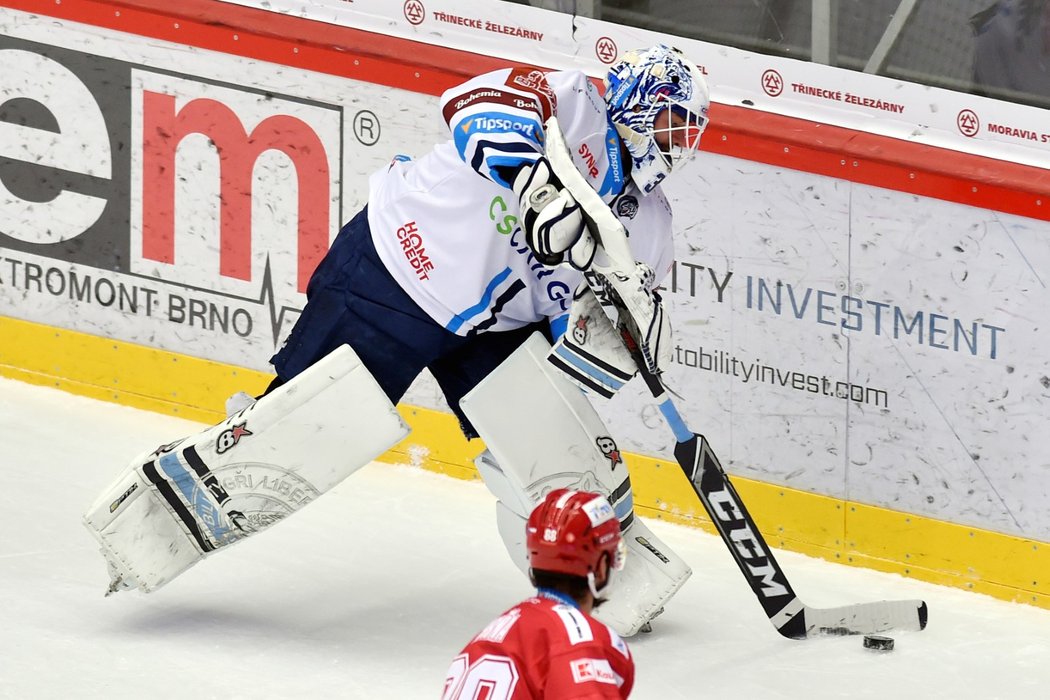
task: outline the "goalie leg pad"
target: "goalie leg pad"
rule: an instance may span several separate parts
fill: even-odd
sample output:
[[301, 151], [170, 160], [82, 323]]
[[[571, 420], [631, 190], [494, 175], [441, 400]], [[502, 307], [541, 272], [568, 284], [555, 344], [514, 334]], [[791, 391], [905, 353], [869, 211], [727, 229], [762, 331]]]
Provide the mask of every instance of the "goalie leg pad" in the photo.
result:
[[527, 518], [532, 506], [531, 500], [525, 492], [505, 474], [490, 450], [486, 449], [474, 461], [475, 466], [490, 492], [497, 497], [498, 503], [521, 518], [524, 522]]
[[546, 360], [551, 348], [541, 334], [535, 334], [459, 403], [489, 448], [475, 462], [488, 488], [497, 496], [497, 523], [506, 547], [514, 563], [526, 573], [528, 565], [524, 528], [527, 516], [549, 491], [561, 487], [601, 493], [609, 498], [616, 512], [629, 551], [623, 571], [618, 572], [608, 601], [600, 607], [600, 617], [624, 636], [633, 635], [658, 613], [691, 574], [690, 568], [635, 517], [629, 474], [618, 448], [585, 396]]
[[[649, 621], [662, 612], [664, 606], [682, 586], [692, 573], [688, 565], [658, 537], [652, 533], [645, 521], [637, 517], [623, 534], [627, 552], [624, 568], [614, 573], [607, 600], [593, 612], [596, 617], [612, 627], [623, 636], [633, 636]], [[497, 527], [506, 548], [514, 564], [527, 576], [529, 571], [529, 565], [525, 534], [527, 517], [509, 508], [501, 501], [497, 501]]]
[[648, 622], [663, 611], [664, 605], [672, 598], [691, 575], [691, 568], [658, 537], [653, 534], [644, 520], [636, 518], [632, 525], [622, 533], [627, 550], [624, 568], [614, 574], [607, 601], [594, 610], [594, 615], [624, 636], [634, 635]]
[[497, 527], [509, 555], [517, 568], [528, 578], [530, 566], [526, 540], [526, 531], [527, 517], [524, 517], [508, 508], [501, 502], [497, 500]]
[[211, 553], [262, 530], [308, 504], [401, 440], [409, 431], [385, 394], [349, 346], [342, 346], [283, 386], [215, 426], [142, 455], [97, 499], [83, 518], [86, 526], [99, 542], [114, 576], [110, 591], [133, 587], [151, 593]]
[[[624, 529], [633, 519], [633, 496], [628, 472], [616, 444], [592, 406], [578, 388], [565, 379], [546, 359], [551, 347], [541, 334], [535, 333], [503, 363], [460, 401], [460, 407], [486, 443], [492, 465], [476, 463], [482, 476], [494, 494], [524, 517], [551, 490], [562, 488], [599, 492], [608, 497]], [[527, 508], [519, 507], [503, 498], [509, 489]]]

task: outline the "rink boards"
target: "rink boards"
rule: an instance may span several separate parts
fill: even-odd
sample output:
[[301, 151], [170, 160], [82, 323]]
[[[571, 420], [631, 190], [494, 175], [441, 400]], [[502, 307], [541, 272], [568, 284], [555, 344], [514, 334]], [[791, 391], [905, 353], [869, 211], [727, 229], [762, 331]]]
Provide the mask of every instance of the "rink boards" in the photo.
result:
[[[732, 479], [770, 545], [833, 561], [889, 572], [1049, 608], [1050, 600], [1032, 577], [1050, 569], [1050, 554], [1041, 542], [793, 489], [739, 476]], [[269, 374], [76, 332], [0, 317], [0, 375], [81, 395], [212, 424], [225, 417], [220, 408], [225, 397], [244, 388], [260, 390], [269, 382]], [[483, 449], [479, 442], [468, 443], [461, 435], [455, 417], [444, 411], [403, 405], [398, 408], [414, 432], [399, 445], [381, 457], [381, 461], [412, 465], [464, 479], [479, 479], [471, 461]], [[640, 515], [716, 531], [673, 460], [628, 453], [637, 511]], [[114, 366], [121, 367], [120, 379], [114, 379]]]
[[[988, 100], [738, 52], [696, 42], [678, 42], [701, 61], [714, 89], [713, 123], [695, 167], [667, 189], [676, 209], [678, 259], [664, 287], [675, 320], [675, 358], [668, 375], [694, 428], [709, 435], [771, 543], [810, 554], [1046, 605], [1044, 542], [1050, 542], [1050, 446], [1040, 438], [1050, 411], [1050, 334], [1044, 322], [1050, 249], [1045, 153], [1030, 114]], [[654, 34], [584, 21], [573, 45], [552, 14], [515, 7], [497, 27], [532, 27], [534, 49], [494, 58], [461, 52], [448, 11], [433, 3], [419, 26], [411, 14], [364, 18], [359, 26], [390, 25], [385, 37], [327, 24], [229, 6], [216, 24], [214, 3], [187, 2], [172, 16], [151, 0], [120, 4], [67, 0], [47, 9], [53, 19], [0, 9], [0, 42], [9, 119], [0, 123], [0, 154], [8, 161], [0, 214], [0, 373], [96, 397], [212, 423], [225, 395], [266, 385], [267, 360], [303, 308], [305, 282], [336, 229], [365, 202], [367, 175], [398, 153], [419, 154], [441, 138], [434, 95], [468, 75], [526, 55], [600, 75], [602, 39], [649, 44]], [[701, 525], [704, 520], [669, 456], [669, 433], [637, 388], [629, 388], [602, 412], [631, 459], [640, 513]], [[469, 478], [476, 448], [463, 442], [433, 383], [424, 379], [407, 396], [405, 414], [415, 432], [390, 458]], [[790, 85], [843, 83], [904, 108], [889, 115], [864, 102], [818, 103]], [[985, 126], [1011, 120], [1037, 137], [1010, 140], [999, 130], [962, 133], [968, 122], [913, 115], [930, 101], [948, 115], [971, 111]], [[770, 69], [781, 76], [788, 95], [745, 91], [748, 80], [767, 88]], [[33, 3], [10, 0], [4, 6], [39, 11]], [[904, 141], [908, 119], [919, 137]], [[766, 112], [739, 106], [747, 98]], [[382, 11], [366, 1], [356, 11]]]

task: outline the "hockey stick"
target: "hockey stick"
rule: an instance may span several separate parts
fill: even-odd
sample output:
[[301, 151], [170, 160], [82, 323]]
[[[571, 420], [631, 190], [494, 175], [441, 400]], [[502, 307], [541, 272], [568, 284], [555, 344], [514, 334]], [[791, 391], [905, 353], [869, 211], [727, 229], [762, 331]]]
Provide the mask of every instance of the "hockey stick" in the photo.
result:
[[625, 314], [630, 313], [616, 297], [607, 280], [613, 275], [636, 275], [635, 266], [624, 227], [575, 166], [556, 118], [552, 117], [546, 124], [546, 155], [554, 172], [580, 205], [586, 223], [597, 244], [596, 258], [584, 276], [611, 321], [619, 330], [639, 369], [641, 375], [676, 438], [675, 457], [770, 620], [779, 633], [791, 639], [803, 639], [823, 635], [869, 634], [895, 629], [918, 631], [926, 627], [928, 606], [921, 600], [884, 601], [831, 608], [814, 608], [806, 605], [796, 596], [783, 570], [777, 562], [705, 437], [689, 429], [659, 376], [650, 371], [626, 322]]

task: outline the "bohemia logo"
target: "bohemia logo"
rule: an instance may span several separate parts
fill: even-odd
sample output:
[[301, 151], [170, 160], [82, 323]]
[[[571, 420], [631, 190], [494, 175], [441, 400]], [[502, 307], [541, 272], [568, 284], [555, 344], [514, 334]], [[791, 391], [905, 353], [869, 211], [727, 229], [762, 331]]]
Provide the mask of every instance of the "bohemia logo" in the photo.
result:
[[980, 121], [976, 113], [968, 109], [962, 109], [957, 116], [957, 127], [962, 134], [968, 137], [974, 137], [978, 134], [980, 127]]
[[[228, 332], [228, 326], [207, 326], [208, 315], [224, 304], [269, 305], [269, 323], [276, 344], [287, 307], [276, 302], [268, 252], [272, 248], [290, 255], [274, 257], [274, 275], [286, 295], [304, 291], [310, 275], [327, 250], [332, 219], [339, 210], [328, 153], [339, 153], [341, 108], [167, 71], [162, 73], [125, 62], [0, 36], [0, 88], [8, 115], [0, 156], [8, 162], [0, 195], [0, 247], [60, 261], [46, 270], [47, 291], [57, 296], [60, 282], [67, 298], [145, 315], [167, 314], [168, 321]], [[243, 338], [252, 335], [254, 312], [236, 307], [231, 330]], [[141, 291], [138, 304], [124, 306], [123, 295]], [[121, 303], [107, 303], [100, 288], [111, 297], [119, 284]], [[252, 193], [256, 181], [266, 186], [266, 201]], [[273, 215], [253, 218], [253, 204], [257, 214], [270, 204]], [[42, 268], [38, 263], [24, 262], [22, 268]], [[236, 312], [242, 313], [242, 326], [236, 326]]]
[[614, 62], [618, 54], [617, 45], [611, 38], [604, 36], [598, 39], [595, 46], [596, 55], [601, 62], [608, 65]]
[[404, 3], [403, 10], [404, 15], [411, 25], [419, 25], [425, 20], [426, 14], [424, 5], [418, 0], [408, 0]]
[[762, 75], [761, 82], [764, 92], [772, 97], [777, 97], [783, 92], [784, 84], [782, 77], [776, 70], [768, 69]]

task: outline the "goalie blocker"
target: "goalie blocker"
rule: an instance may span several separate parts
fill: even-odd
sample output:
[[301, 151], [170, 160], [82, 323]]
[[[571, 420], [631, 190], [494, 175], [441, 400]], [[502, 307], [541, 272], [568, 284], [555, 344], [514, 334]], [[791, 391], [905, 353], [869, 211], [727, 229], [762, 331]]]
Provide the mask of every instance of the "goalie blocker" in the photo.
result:
[[593, 613], [625, 637], [636, 633], [658, 614], [692, 573], [688, 566], [635, 516], [629, 471], [619, 450], [585, 395], [547, 361], [552, 348], [537, 332], [461, 401], [460, 406], [489, 448], [474, 462], [488, 487], [497, 498], [497, 526], [513, 562], [526, 574], [529, 566], [525, 540], [525, 525], [529, 512], [550, 491], [561, 487], [604, 494], [615, 510], [628, 552], [623, 570], [615, 573], [608, 600]]
[[266, 528], [308, 504], [401, 440], [410, 431], [351, 347], [344, 345], [281, 387], [211, 428], [161, 447], [134, 460], [89, 509], [83, 521], [99, 543], [112, 577], [109, 592], [137, 588], [147, 593], [156, 590], [210, 554]]

